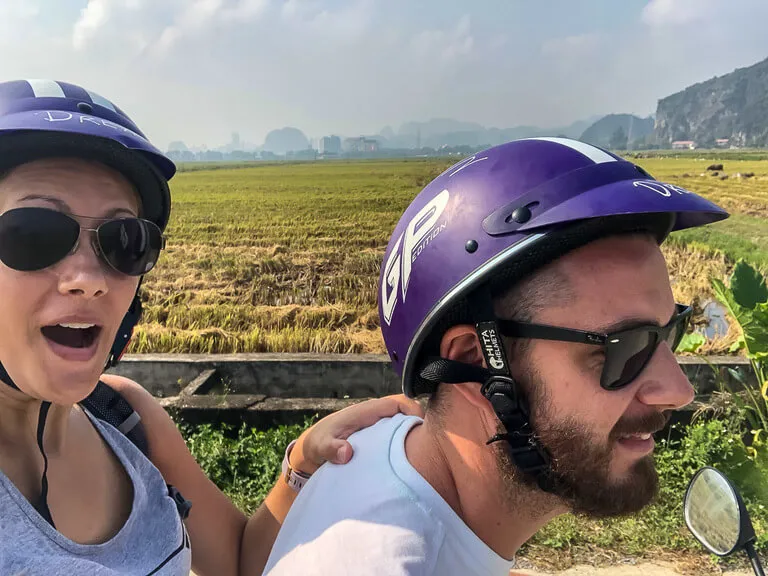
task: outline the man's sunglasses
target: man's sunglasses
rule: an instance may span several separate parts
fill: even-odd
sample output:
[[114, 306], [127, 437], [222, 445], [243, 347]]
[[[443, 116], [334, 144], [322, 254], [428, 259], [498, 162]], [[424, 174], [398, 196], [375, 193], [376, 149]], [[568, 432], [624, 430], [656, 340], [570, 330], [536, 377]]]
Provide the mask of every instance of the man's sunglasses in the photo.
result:
[[691, 307], [676, 303], [676, 312], [665, 326], [643, 325], [606, 334], [545, 325], [525, 323], [507, 320], [497, 320], [499, 330], [504, 336], [581, 343], [605, 347], [605, 360], [601, 376], [600, 386], [608, 390], [614, 390], [629, 384], [641, 373], [652, 357], [660, 343], [666, 342], [674, 353], [685, 334], [693, 311]]
[[52, 266], [77, 250], [81, 229], [93, 233], [95, 250], [100, 258], [116, 271], [131, 276], [139, 276], [151, 271], [166, 243], [161, 231], [153, 222], [133, 217], [110, 219], [93, 219], [103, 221], [97, 228], [84, 228], [71, 216], [56, 210], [38, 207], [25, 207], [9, 210], [0, 215], [0, 261], [10, 268], [20, 271], [37, 271]]

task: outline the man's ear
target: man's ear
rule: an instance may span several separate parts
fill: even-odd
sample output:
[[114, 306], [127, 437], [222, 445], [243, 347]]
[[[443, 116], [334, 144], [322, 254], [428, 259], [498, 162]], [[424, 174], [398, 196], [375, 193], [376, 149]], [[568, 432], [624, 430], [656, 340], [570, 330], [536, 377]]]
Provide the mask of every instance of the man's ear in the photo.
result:
[[[470, 325], [456, 325], [446, 331], [441, 340], [440, 349], [440, 354], [442, 358], [486, 368], [486, 364], [475, 328]], [[460, 384], [450, 384], [451, 388], [456, 390], [469, 403], [492, 416], [493, 414], [490, 404], [481, 392], [482, 383], [469, 382]]]
[[485, 367], [484, 359], [475, 328], [470, 325], [458, 325], [452, 327], [446, 331], [441, 340], [440, 349], [440, 357], [468, 364], [476, 365]]

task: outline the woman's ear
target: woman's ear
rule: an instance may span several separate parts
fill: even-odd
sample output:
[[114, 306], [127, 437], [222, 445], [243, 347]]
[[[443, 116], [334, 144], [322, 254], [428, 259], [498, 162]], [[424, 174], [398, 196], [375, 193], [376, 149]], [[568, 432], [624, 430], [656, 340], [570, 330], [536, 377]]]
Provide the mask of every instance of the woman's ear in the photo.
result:
[[458, 325], [452, 327], [446, 331], [441, 340], [440, 349], [440, 356], [444, 358], [468, 364], [477, 365], [485, 367], [485, 362], [475, 329], [470, 325]]

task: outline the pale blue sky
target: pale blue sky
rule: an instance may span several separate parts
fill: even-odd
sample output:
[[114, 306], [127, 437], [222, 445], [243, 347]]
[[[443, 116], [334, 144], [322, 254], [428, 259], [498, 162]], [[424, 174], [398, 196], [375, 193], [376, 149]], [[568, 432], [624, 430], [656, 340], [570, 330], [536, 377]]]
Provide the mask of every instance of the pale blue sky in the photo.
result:
[[226, 143], [236, 128], [243, 139], [260, 144], [269, 130], [289, 125], [299, 127], [311, 138], [332, 132], [347, 135], [377, 132], [387, 124], [396, 129], [404, 122], [445, 116], [497, 127], [531, 124], [549, 127], [608, 112], [653, 113], [658, 99], [692, 84], [768, 58], [768, 0], [388, 0], [0, 0], [0, 79], [49, 78], [79, 83], [121, 105], [160, 147], [180, 138], [189, 145]]

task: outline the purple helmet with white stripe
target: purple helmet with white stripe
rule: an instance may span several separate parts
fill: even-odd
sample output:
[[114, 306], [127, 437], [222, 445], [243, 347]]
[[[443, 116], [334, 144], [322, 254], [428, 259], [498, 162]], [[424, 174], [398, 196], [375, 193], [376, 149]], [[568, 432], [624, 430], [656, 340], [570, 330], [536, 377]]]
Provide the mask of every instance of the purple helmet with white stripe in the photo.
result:
[[163, 230], [167, 224], [170, 212], [170, 195], [167, 181], [173, 177], [176, 169], [175, 164], [150, 143], [146, 137], [124, 112], [110, 101], [93, 92], [70, 83], [47, 80], [18, 80], [0, 83], [0, 173], [26, 162], [47, 157], [78, 157], [102, 162], [123, 174], [135, 187], [142, 199], [142, 216], [154, 222]]
[[411, 397], [434, 391], [434, 384], [419, 374], [430, 358], [439, 356], [439, 341], [447, 328], [457, 323], [472, 323], [468, 301], [480, 286], [492, 290], [505, 288], [567, 252], [605, 235], [635, 231], [653, 232], [661, 243], [670, 232], [727, 219], [728, 213], [711, 202], [676, 185], [660, 182], [636, 165], [599, 148], [575, 140], [560, 138], [533, 138], [514, 141], [480, 152], [455, 164], [427, 185], [408, 207], [396, 227], [385, 252], [380, 278], [379, 311], [383, 336], [395, 370], [402, 378], [404, 393]]

